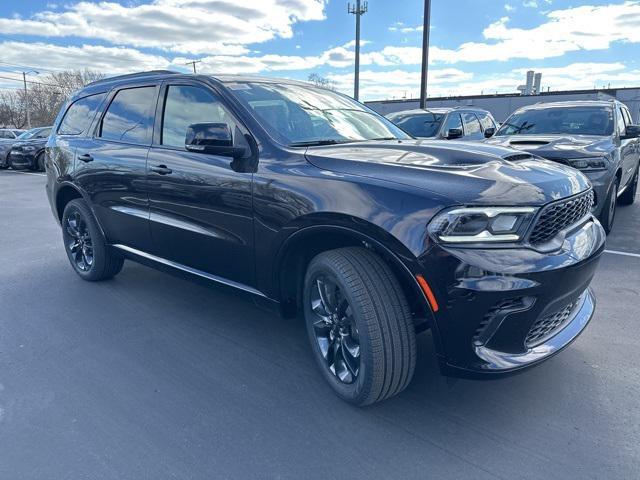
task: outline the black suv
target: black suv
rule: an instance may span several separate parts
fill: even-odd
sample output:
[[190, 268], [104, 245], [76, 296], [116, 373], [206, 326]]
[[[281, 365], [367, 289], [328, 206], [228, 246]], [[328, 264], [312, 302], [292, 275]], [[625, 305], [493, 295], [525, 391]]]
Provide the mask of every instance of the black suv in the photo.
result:
[[403, 130], [416, 138], [427, 138], [445, 140], [460, 140], [481, 141], [494, 135], [496, 131], [496, 123], [490, 112], [476, 108], [467, 107], [465, 108], [440, 108], [418, 109], [396, 112], [386, 115], [386, 117]]
[[542, 103], [521, 108], [512, 114], [488, 143], [520, 149], [550, 160], [569, 165], [582, 171], [591, 181], [595, 196], [594, 211], [608, 234], [612, 228], [615, 217], [617, 201], [627, 206], [634, 203], [638, 185], [640, 154], [640, 126], [633, 125], [628, 107], [617, 101], [576, 101], [570, 102]]
[[154, 72], [100, 80], [77, 93], [59, 115], [47, 147], [47, 190], [53, 213], [62, 226], [63, 244], [73, 269], [86, 281], [110, 279], [122, 269], [125, 258], [233, 287], [288, 315], [304, 317], [312, 350], [324, 377], [342, 399], [362, 406], [396, 395], [411, 381], [416, 361], [416, 332], [430, 328], [444, 374], [489, 378], [539, 363], [563, 349], [581, 333], [594, 313], [594, 298], [589, 285], [604, 247], [605, 232], [591, 214], [593, 193], [587, 179], [577, 170], [509, 149], [479, 144], [414, 140], [375, 112], [343, 95], [294, 81], [228, 76], [213, 77]]

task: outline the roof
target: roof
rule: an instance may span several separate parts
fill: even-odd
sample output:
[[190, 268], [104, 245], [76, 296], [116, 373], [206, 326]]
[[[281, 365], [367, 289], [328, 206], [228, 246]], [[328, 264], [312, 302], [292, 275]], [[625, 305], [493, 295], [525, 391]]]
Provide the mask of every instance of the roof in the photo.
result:
[[621, 103], [613, 99], [609, 101], [603, 100], [577, 100], [575, 101], [549, 102], [550, 103], [538, 103], [521, 107], [517, 110], [532, 110], [537, 109], [560, 108], [585, 107], [592, 106], [609, 107], [616, 103]]
[[490, 113], [486, 110], [481, 108], [475, 107], [438, 107], [422, 109], [413, 109], [401, 111], [393, 112], [388, 115], [403, 114], [423, 114], [427, 113], [438, 114], [446, 114], [454, 111], [459, 112], [477, 112]]

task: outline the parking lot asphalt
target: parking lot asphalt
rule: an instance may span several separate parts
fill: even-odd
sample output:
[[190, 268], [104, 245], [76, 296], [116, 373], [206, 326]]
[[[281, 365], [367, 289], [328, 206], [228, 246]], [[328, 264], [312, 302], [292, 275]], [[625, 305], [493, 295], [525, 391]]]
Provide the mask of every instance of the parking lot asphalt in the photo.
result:
[[640, 315], [637, 307], [640, 290], [640, 204], [621, 208], [607, 249], [639, 256], [605, 253], [593, 284], [598, 300], [597, 313], [587, 331], [562, 354], [523, 374], [489, 382], [445, 379], [438, 373], [430, 333], [420, 335], [418, 365], [414, 380], [405, 393], [382, 404], [360, 410], [338, 400], [317, 372], [300, 320], [284, 320], [227, 291], [202, 286], [129, 262], [115, 280], [94, 284], [81, 281], [68, 265], [58, 229], [44, 195], [44, 175], [4, 171], [0, 173], [0, 479], [95, 479], [330, 478], [573, 479], [640, 479]]

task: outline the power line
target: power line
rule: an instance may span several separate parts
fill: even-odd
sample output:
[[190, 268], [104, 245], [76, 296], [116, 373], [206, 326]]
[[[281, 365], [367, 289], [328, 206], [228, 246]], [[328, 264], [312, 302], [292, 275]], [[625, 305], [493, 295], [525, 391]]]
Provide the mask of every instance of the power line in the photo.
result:
[[[27, 83], [29, 83], [47, 86], [55, 87], [59, 87], [59, 85], [50, 83], [41, 82], [30, 80], [26, 80]], [[16, 81], [20, 83], [24, 83], [22, 79], [14, 78], [10, 77], [0, 76], [0, 79]]]

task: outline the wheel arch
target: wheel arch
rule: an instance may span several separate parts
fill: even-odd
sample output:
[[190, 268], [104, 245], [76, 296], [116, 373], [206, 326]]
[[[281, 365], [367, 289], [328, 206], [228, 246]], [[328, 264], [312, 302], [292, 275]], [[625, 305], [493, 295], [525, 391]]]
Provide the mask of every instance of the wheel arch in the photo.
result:
[[61, 223], [64, 210], [67, 204], [71, 201], [78, 198], [83, 199], [84, 197], [80, 190], [71, 184], [65, 183], [59, 187], [56, 193], [55, 201], [56, 209], [56, 216]]
[[395, 251], [401, 251], [403, 256], [409, 259], [410, 252], [396, 240], [396, 245], [387, 245], [365, 233], [356, 229], [344, 226], [327, 224], [301, 228], [287, 238], [279, 250], [274, 263], [274, 283], [283, 314], [288, 318], [298, 315], [301, 304], [302, 285], [307, 266], [314, 257], [322, 252], [349, 246], [358, 246], [376, 252], [396, 275], [411, 307], [412, 313], [417, 324], [422, 324], [426, 320], [431, 321], [433, 313], [412, 271]]

